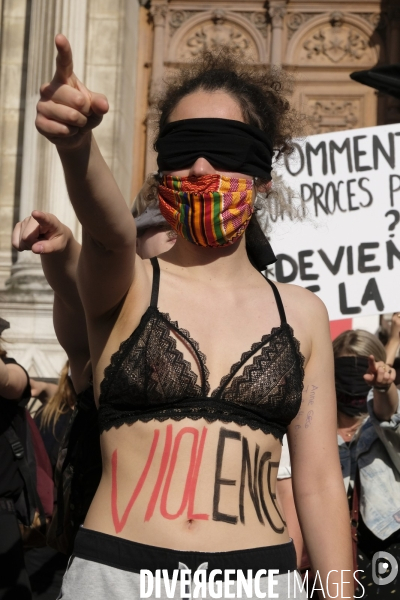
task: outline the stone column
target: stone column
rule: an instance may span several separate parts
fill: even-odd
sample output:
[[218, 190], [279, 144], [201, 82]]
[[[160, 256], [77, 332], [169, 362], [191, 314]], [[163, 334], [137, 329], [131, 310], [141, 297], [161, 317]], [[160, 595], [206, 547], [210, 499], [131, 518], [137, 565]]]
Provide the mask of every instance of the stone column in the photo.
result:
[[284, 17], [286, 13], [286, 0], [281, 0], [273, 1], [270, 2], [269, 13], [272, 25], [271, 32], [271, 65], [281, 66], [282, 62], [283, 42], [283, 27]]
[[[56, 51], [53, 38], [59, 31], [69, 38], [73, 49], [76, 74], [83, 78], [86, 42], [86, 0], [31, 0], [31, 10], [26, 91], [21, 183], [20, 220], [29, 215], [34, 208], [54, 213], [71, 228], [75, 235], [80, 235], [77, 220], [70, 204], [59, 159], [54, 146], [37, 133], [34, 125], [40, 85], [50, 80], [54, 72]], [[7, 337], [12, 343], [12, 353], [29, 371], [32, 376], [56, 377], [65, 361], [65, 354], [56, 340], [52, 320], [52, 305], [53, 295], [44, 277], [39, 257], [29, 252], [18, 254], [18, 259], [11, 269], [11, 277], [6, 283], [6, 292], [0, 296], [1, 315], [12, 323]]]
[[[75, 235], [79, 237], [79, 225], [69, 201], [61, 165], [55, 147], [38, 134], [34, 125], [40, 85], [50, 80], [54, 72], [56, 51], [54, 43], [54, 35], [60, 31], [67, 36], [71, 43], [74, 55], [74, 68], [79, 77], [84, 77], [86, 14], [86, 0], [33, 0], [32, 5], [29, 45], [25, 119], [24, 126], [23, 159], [21, 182], [21, 198], [19, 216], [20, 220], [28, 216], [34, 208], [55, 214], [59, 219], [70, 227]], [[7, 284], [9, 290], [15, 292], [44, 292], [47, 288], [38, 256], [26, 252], [19, 255], [17, 262], [13, 267], [11, 277]]]
[[20, 99], [25, 97], [28, 33], [26, 24], [29, 19], [30, 6], [27, 0], [2, 0], [0, 4], [0, 289], [4, 288], [4, 283], [9, 276], [12, 259], [10, 243], [11, 234], [15, 217], [15, 204], [19, 204], [20, 196], [20, 176], [22, 149], [22, 128], [24, 120], [24, 102]]
[[[43, 201], [37, 204], [37, 189], [45, 168], [44, 162], [40, 160], [40, 156], [43, 151], [44, 145], [35, 128], [34, 124], [40, 84], [48, 80], [50, 76], [48, 53], [52, 52], [50, 44], [52, 43], [54, 23], [54, 2], [49, 2], [45, 0], [33, 0], [31, 7], [31, 12], [25, 107], [22, 172], [21, 179], [21, 196], [19, 212], [19, 220], [26, 218], [35, 207], [45, 210]], [[23, 290], [34, 289], [38, 291], [44, 291], [47, 287], [44, 279], [39, 257], [27, 252], [19, 255], [17, 262], [13, 265], [11, 278], [6, 284], [9, 291], [13, 294]], [[41, 170], [38, 169], [41, 162]]]
[[154, 101], [156, 97], [162, 89], [162, 79], [164, 72], [165, 33], [166, 18], [168, 11], [168, 5], [166, 0], [153, 0], [150, 12], [153, 20], [154, 28], [152, 65], [152, 71], [149, 96], [149, 108], [147, 118], [147, 138], [146, 161], [146, 175], [152, 171], [157, 170], [155, 151], [152, 149], [153, 127], [155, 118]]

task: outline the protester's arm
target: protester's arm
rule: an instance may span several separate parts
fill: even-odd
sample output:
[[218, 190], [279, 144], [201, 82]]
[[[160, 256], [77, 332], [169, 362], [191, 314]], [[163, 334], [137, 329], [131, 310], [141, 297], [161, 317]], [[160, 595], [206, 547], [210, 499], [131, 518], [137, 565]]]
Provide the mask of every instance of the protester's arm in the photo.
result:
[[28, 378], [26, 373], [22, 367], [17, 364], [12, 363], [7, 365], [0, 357], [0, 396], [10, 400], [20, 400], [28, 384]]
[[[304, 305], [306, 309], [304, 317], [312, 342], [311, 354], [305, 370], [304, 388], [301, 407], [298, 415], [289, 426], [288, 437], [291, 459], [293, 492], [299, 521], [314, 573], [318, 571], [325, 588], [329, 571], [330, 593], [332, 598], [336, 593], [336, 583], [340, 593], [335, 597], [344, 598], [353, 597], [352, 554], [348, 504], [343, 482], [337, 445], [336, 416], [336, 400], [334, 384], [332, 347], [326, 310], [322, 303], [317, 297], [310, 294]], [[341, 588], [341, 574], [344, 570], [344, 582]]]
[[41, 88], [41, 98], [38, 104], [36, 126], [41, 133], [56, 145], [63, 165], [69, 195], [77, 216], [83, 227], [83, 241], [78, 272], [78, 284], [86, 315], [91, 318], [109, 315], [121, 304], [132, 282], [135, 257], [136, 230], [133, 218], [109, 169], [100, 152], [91, 132], [101, 121], [108, 108], [108, 104], [104, 96], [89, 91], [73, 74], [72, 54], [68, 39], [58, 34], [56, 41], [58, 52], [56, 73], [52, 81]]
[[363, 377], [369, 385], [373, 386], [373, 398], [372, 403], [374, 415], [381, 421], [390, 421], [391, 417], [397, 412], [399, 402], [398, 395], [398, 391], [394, 383], [396, 376], [396, 371], [388, 364], [383, 363], [382, 361], [376, 362], [372, 354], [369, 358], [369, 364], [368, 371]]
[[28, 250], [40, 255], [43, 269], [46, 279], [53, 291], [62, 299], [64, 303], [78, 310], [83, 310], [76, 285], [76, 272], [81, 249], [80, 245], [74, 238], [70, 229], [58, 220], [54, 214], [33, 210], [32, 215], [17, 223], [12, 234], [12, 246], [20, 252]]
[[388, 341], [385, 347], [386, 351], [386, 362], [391, 366], [393, 366], [395, 358], [396, 358], [400, 343], [400, 313], [394, 313], [392, 317], [391, 326], [389, 337]]
[[84, 309], [79, 294], [77, 286], [77, 267], [81, 249], [80, 245], [74, 238], [71, 231], [52, 214], [34, 210], [31, 216], [16, 224], [12, 238], [13, 247], [19, 251], [30, 250], [36, 254], [40, 254], [42, 265], [47, 281], [54, 291], [53, 319], [55, 331], [59, 342], [67, 354], [70, 362], [71, 376], [75, 389], [78, 392], [87, 387], [88, 379], [87, 365], [90, 359], [89, 347]]

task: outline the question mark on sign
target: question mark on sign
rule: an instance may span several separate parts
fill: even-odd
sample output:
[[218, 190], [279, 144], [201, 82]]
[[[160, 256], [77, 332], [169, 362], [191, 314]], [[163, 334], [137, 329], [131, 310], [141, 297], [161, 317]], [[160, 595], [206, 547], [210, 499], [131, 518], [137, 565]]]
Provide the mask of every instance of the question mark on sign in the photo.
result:
[[[393, 231], [398, 223], [400, 222], [400, 215], [399, 211], [392, 209], [394, 210], [389, 210], [385, 215], [385, 217], [392, 215], [394, 219], [392, 223], [390, 224], [388, 229], [389, 231]], [[388, 236], [390, 237], [394, 237], [393, 233]]]

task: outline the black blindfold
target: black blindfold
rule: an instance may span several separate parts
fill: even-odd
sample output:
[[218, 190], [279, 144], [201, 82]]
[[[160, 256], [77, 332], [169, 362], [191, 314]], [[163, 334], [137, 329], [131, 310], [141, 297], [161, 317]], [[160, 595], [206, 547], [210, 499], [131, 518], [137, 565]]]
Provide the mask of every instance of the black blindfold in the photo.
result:
[[370, 388], [362, 376], [367, 373], [369, 362], [368, 357], [360, 356], [354, 357], [341, 357], [335, 358], [335, 384], [336, 392], [355, 397], [367, 396]]
[[357, 416], [367, 412], [367, 397], [370, 387], [362, 377], [367, 371], [369, 362], [367, 357], [360, 356], [354, 357], [341, 357], [335, 358], [335, 384], [337, 399], [337, 407], [339, 411], [350, 416]]
[[215, 118], [204, 118], [202, 119], [189, 119], [177, 121], [167, 124], [162, 130], [155, 146], [158, 156], [157, 163], [160, 171], [175, 171], [192, 166], [198, 158], [205, 158], [211, 163], [213, 167], [232, 172], [239, 173], [270, 180], [271, 176], [273, 150], [272, 143], [268, 135], [256, 127], [234, 120]]

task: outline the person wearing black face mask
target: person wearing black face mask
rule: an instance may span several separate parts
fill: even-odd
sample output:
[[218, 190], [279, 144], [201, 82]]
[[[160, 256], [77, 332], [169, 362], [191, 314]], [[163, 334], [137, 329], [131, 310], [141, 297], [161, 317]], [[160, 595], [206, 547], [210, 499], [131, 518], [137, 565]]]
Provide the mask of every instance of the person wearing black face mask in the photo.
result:
[[334, 340], [333, 345], [335, 365], [335, 384], [338, 413], [338, 432], [347, 441], [352, 438], [362, 422], [368, 414], [367, 398], [372, 387], [374, 391], [373, 404], [373, 410], [376, 417], [382, 421], [390, 420], [391, 416], [396, 412], [398, 400], [394, 382], [396, 375], [395, 371], [391, 366], [386, 364], [386, 353], [384, 347], [374, 335], [362, 330], [352, 330], [344, 332]]
[[[354, 568], [364, 571], [361, 580], [364, 590], [360, 586], [356, 594], [360, 597], [374, 597], [378, 592], [378, 587], [372, 578], [372, 556], [380, 551], [388, 551], [400, 561], [400, 393], [395, 387], [396, 370], [386, 362], [386, 350], [376, 336], [361, 330], [350, 330], [342, 333], [333, 342], [337, 407], [337, 439], [343, 478], [348, 498], [352, 527]], [[395, 579], [391, 584], [379, 587], [379, 596], [382, 600], [393, 598], [397, 583]], [[290, 514], [290, 498], [283, 498], [284, 489], [278, 485], [278, 496], [284, 503], [284, 512]], [[292, 518], [289, 534], [294, 538], [300, 527]], [[303, 554], [302, 566], [309, 565], [307, 554]], [[297, 541], [298, 548], [302, 551], [303, 543], [300, 537]]]
[[[335, 365], [335, 384], [337, 400], [338, 444], [344, 482], [347, 491], [352, 522], [355, 560], [358, 568], [364, 571], [362, 584], [369, 593], [377, 594], [377, 587], [372, 578], [372, 557], [378, 551], [388, 551], [400, 561], [400, 454], [393, 447], [393, 440], [400, 440], [396, 432], [400, 425], [399, 393], [395, 385], [396, 372], [386, 361], [385, 348], [375, 336], [364, 330], [345, 331], [333, 341]], [[380, 598], [392, 597], [397, 585], [395, 581], [385, 586], [379, 586]]]
[[368, 371], [369, 359], [365, 356], [340, 356], [335, 358], [335, 386], [336, 390], [338, 411], [350, 417], [355, 417], [367, 412], [367, 397], [370, 387], [364, 379], [364, 374]]

